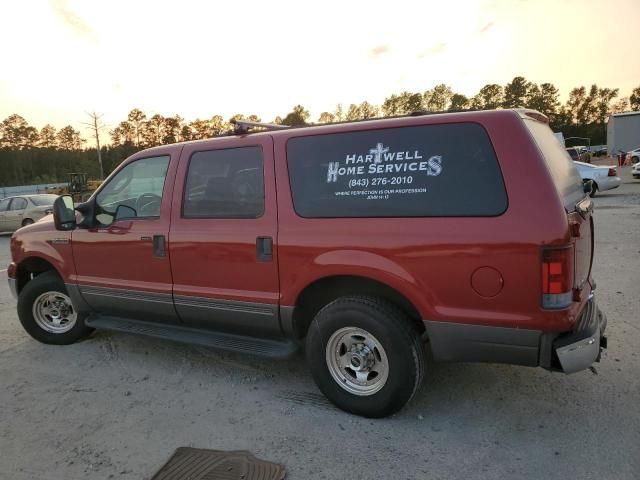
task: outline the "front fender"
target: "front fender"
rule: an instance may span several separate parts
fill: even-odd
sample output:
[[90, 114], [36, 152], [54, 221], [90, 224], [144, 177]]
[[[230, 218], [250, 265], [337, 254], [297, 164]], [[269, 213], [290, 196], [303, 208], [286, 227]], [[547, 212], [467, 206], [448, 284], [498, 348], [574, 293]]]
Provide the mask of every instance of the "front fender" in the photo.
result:
[[76, 276], [71, 247], [71, 232], [55, 230], [52, 221], [45, 220], [17, 230], [11, 237], [11, 250], [12, 258], [18, 269], [29, 258], [38, 258], [47, 262], [53, 266], [61, 276], [65, 283], [75, 283]]

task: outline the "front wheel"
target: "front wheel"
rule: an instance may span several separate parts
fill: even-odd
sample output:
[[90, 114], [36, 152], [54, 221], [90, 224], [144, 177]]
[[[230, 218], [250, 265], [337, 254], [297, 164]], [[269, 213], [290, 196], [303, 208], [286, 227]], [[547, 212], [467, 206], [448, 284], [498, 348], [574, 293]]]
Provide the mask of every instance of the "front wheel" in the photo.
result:
[[384, 417], [399, 411], [413, 396], [422, 382], [424, 371], [424, 353], [419, 332], [404, 313], [394, 305], [384, 300], [373, 297], [353, 296], [338, 299], [324, 307], [315, 317], [310, 327], [306, 342], [307, 359], [314, 379], [320, 389], [330, 401], [345, 411], [367, 417]]
[[35, 339], [43, 343], [62, 345], [70, 344], [90, 334], [94, 330], [85, 325], [81, 314], [76, 311], [66, 290], [64, 283], [55, 272], [45, 272], [28, 282], [22, 290], [18, 298], [18, 317], [25, 331]]
[[589, 194], [591, 198], [595, 197], [598, 191], [598, 189], [597, 185], [593, 180], [592, 183], [591, 190]]

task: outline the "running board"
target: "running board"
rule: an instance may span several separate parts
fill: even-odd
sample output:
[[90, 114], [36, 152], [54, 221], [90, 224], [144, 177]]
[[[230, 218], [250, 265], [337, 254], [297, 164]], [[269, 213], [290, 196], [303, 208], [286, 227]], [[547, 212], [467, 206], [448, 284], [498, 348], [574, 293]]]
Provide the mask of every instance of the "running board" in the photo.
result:
[[298, 346], [295, 342], [285, 339], [281, 340], [258, 338], [226, 333], [222, 333], [176, 325], [154, 323], [109, 316], [102, 316], [92, 315], [84, 321], [86, 325], [93, 328], [130, 333], [191, 344], [215, 348], [221, 350], [230, 351], [272, 358], [289, 358], [298, 350]]

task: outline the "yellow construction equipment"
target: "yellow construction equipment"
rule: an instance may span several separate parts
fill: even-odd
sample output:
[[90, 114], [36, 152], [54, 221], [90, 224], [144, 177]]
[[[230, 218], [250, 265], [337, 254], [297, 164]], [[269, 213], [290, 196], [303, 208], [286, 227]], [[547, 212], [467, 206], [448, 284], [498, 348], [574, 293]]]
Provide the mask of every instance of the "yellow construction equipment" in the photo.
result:
[[88, 173], [83, 173], [74, 172], [69, 174], [69, 180], [66, 185], [59, 187], [47, 187], [47, 193], [59, 195], [72, 195], [73, 201], [77, 203], [86, 201], [97, 188], [101, 185], [102, 181], [100, 180], [88, 180]]

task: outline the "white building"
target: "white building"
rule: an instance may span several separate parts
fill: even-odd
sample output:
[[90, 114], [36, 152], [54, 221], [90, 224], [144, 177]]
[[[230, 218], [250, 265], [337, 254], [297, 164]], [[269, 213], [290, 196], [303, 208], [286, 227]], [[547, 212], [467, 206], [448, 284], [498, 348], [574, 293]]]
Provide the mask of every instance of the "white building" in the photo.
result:
[[628, 112], [610, 115], [607, 126], [607, 145], [609, 154], [613, 155], [617, 155], [620, 150], [627, 152], [636, 148], [640, 147], [640, 112]]

